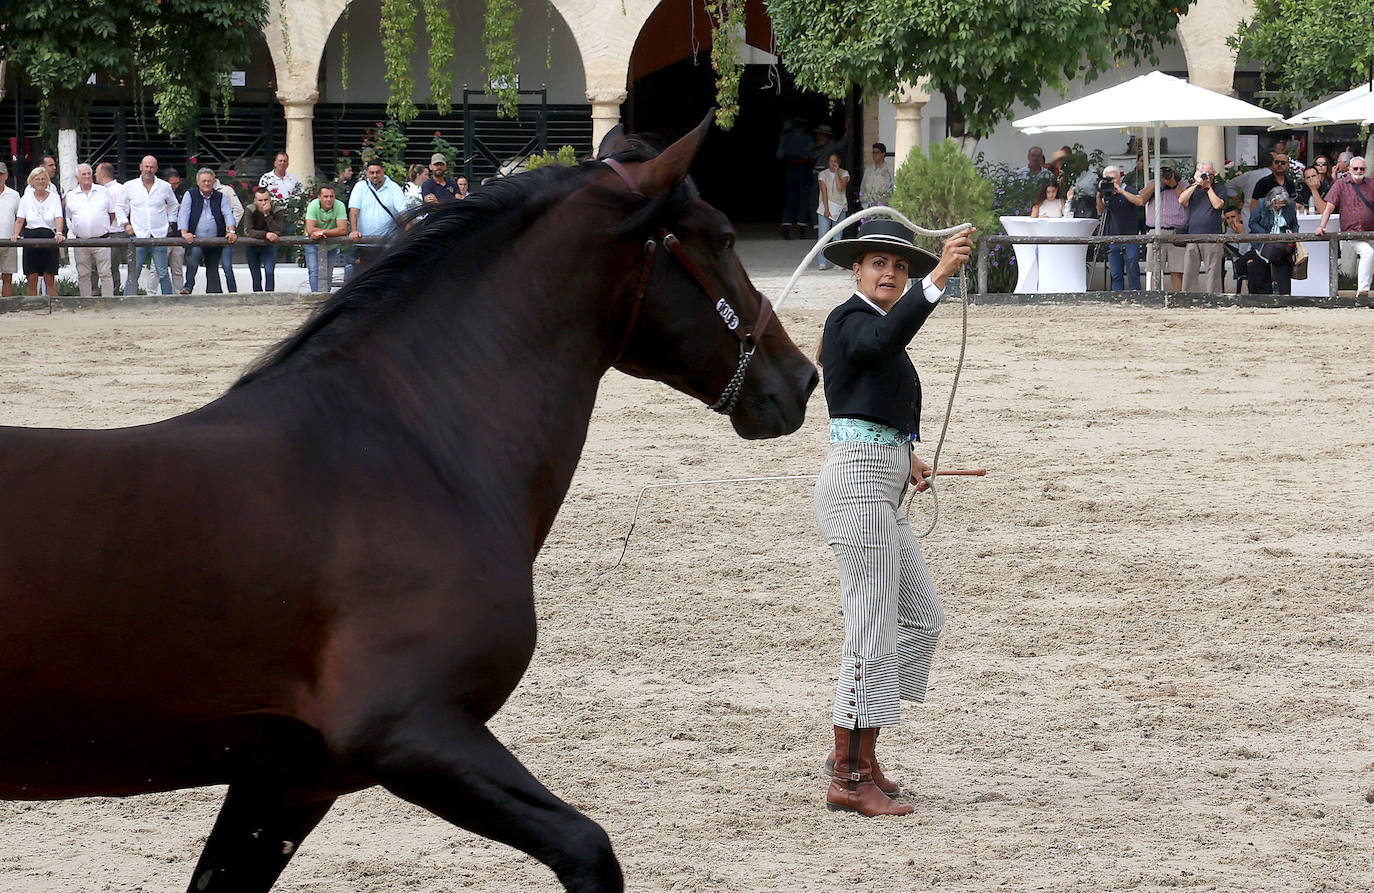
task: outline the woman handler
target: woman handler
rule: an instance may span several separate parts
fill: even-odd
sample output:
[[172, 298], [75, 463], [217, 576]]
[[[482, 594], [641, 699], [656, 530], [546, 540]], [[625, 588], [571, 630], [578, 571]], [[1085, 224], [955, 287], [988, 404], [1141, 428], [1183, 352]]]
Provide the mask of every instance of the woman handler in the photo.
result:
[[[827, 795], [828, 808], [856, 811], [866, 816], [909, 814], [913, 806], [893, 800], [900, 787], [883, 775], [874, 752], [879, 728], [899, 723], [899, 699], [924, 701], [932, 654], [943, 625], [942, 610], [919, 547], [900, 507], [910, 482], [926, 490], [930, 467], [916, 456], [921, 396], [919, 380], [905, 349], [942, 296], [945, 283], [970, 257], [970, 230], [946, 240], [940, 258], [914, 246], [911, 231], [893, 220], [871, 218], [862, 225], [858, 238], [834, 242], [823, 250], [827, 260], [853, 271], [855, 294], [830, 314], [824, 328], [820, 357], [831, 424], [831, 447], [814, 492], [819, 528], [837, 556], [846, 637], [833, 711], [834, 738], [833, 775]], [[909, 278], [917, 281], [904, 298]]]

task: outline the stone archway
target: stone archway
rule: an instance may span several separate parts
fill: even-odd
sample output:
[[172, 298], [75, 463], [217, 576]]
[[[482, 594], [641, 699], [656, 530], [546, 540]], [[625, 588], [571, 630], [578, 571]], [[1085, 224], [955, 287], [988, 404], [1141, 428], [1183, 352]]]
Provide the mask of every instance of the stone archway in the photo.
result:
[[[291, 159], [290, 169], [303, 179], [314, 175], [313, 112], [319, 97], [320, 71], [327, 45], [349, 0], [285, 0], [284, 10], [274, 2], [265, 33], [276, 74], [277, 97], [284, 107], [287, 124], [286, 147]], [[620, 120], [620, 104], [625, 100], [630, 58], [639, 31], [661, 0], [626, 0], [617, 4], [598, 3], [593, 0], [551, 0], [551, 5], [572, 34], [585, 80], [585, 99], [592, 104], [593, 146]]]

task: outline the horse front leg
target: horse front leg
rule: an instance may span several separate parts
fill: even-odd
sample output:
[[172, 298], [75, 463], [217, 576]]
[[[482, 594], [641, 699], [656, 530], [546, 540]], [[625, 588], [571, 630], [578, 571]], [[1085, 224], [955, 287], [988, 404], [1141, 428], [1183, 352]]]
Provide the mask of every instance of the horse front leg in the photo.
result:
[[361, 768], [391, 792], [467, 830], [517, 848], [551, 867], [569, 893], [621, 893], [624, 888], [622, 873], [605, 830], [544, 788], [484, 725], [449, 708], [421, 708], [390, 723], [387, 729], [367, 743]]
[[266, 893], [273, 885], [303, 840], [329, 810], [336, 798], [336, 793], [295, 789], [269, 782], [231, 782], [219, 815], [193, 874], [187, 893]]

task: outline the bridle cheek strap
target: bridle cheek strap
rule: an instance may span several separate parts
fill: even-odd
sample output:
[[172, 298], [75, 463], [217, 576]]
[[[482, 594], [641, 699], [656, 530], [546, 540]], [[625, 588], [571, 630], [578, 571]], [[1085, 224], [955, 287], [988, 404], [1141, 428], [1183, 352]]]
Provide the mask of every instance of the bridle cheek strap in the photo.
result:
[[631, 306], [629, 317], [618, 349], [612, 362], [612, 366], [618, 363], [623, 356], [627, 348], [647, 293], [647, 287], [656, 256], [657, 243], [651, 238], [644, 244], [639, 281], [635, 297]]
[[[754, 291], [760, 302], [759, 315], [752, 329], [746, 330], [742, 328], [739, 315], [722, 294], [718, 299], [715, 307], [732, 333], [745, 345], [751, 349], [757, 346], [758, 341], [772, 316], [772, 305], [762, 294]], [[691, 258], [675, 235], [664, 231], [660, 235], [665, 249], [677, 260], [708, 296], [716, 293], [709, 280]]]
[[[743, 329], [738, 313], [722, 294], [716, 301], [716, 309], [727, 327], [740, 341], [738, 368], [718, 400], [709, 409], [727, 415], [733, 411], [738, 401], [747, 371], [763, 333], [773, 316], [773, 308], [767, 298], [755, 290], [759, 303], [759, 314], [752, 329]], [[675, 235], [666, 230], [660, 230], [658, 241], [651, 239], [645, 242], [638, 286], [624, 333], [612, 364], [618, 363], [626, 351], [647, 294], [647, 288], [654, 264], [658, 242], [680, 263], [708, 297], [716, 293], [709, 280], [691, 258]], [[632, 194], [643, 196], [643, 192], [626, 167], [615, 158], [602, 159], [628, 186]]]

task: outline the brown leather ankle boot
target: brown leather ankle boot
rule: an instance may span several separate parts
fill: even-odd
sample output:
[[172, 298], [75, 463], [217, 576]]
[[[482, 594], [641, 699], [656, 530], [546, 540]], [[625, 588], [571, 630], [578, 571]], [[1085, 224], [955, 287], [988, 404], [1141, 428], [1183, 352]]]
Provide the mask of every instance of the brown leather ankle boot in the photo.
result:
[[854, 811], [868, 817], [887, 815], [907, 815], [914, 811], [914, 807], [909, 804], [895, 802], [874, 783], [871, 760], [865, 756], [873, 752], [876, 728], [852, 730], [836, 726], [835, 731], [835, 770], [826, 797], [828, 809]]
[[[900, 793], [900, 784], [887, 778], [880, 767], [875, 752], [871, 752], [867, 754], [872, 767], [873, 782], [886, 794], [890, 797], [897, 797]], [[833, 775], [835, 770], [836, 756], [836, 748], [832, 750], [825, 763], [826, 774]], [[880, 729], [873, 728], [873, 744], [876, 749], [876, 739]]]

